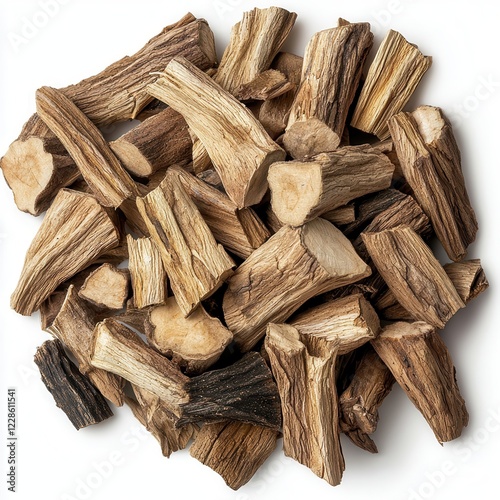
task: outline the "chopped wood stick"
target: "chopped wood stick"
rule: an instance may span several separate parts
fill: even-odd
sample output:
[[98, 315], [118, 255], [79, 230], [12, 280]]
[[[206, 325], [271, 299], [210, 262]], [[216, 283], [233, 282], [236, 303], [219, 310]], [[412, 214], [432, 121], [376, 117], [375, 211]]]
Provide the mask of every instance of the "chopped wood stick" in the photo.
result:
[[394, 115], [400, 112], [409, 100], [424, 75], [432, 63], [432, 58], [422, 54], [415, 45], [410, 44], [400, 33], [390, 30], [380, 46], [370, 67], [351, 121], [351, 126], [368, 133], [374, 134], [381, 140], [389, 138], [388, 120]]
[[206, 149], [203, 144], [197, 136], [190, 129], [190, 133], [192, 142], [192, 157], [193, 169], [195, 174], [199, 174], [213, 167], [211, 159]]
[[80, 297], [86, 300], [99, 309], [119, 310], [124, 307], [129, 294], [129, 287], [130, 275], [128, 270], [124, 269], [119, 269], [111, 264], [105, 263], [89, 275], [78, 292]]
[[283, 140], [287, 152], [295, 159], [303, 160], [321, 153], [335, 150], [340, 144], [349, 109], [354, 99], [362, 73], [365, 60], [373, 44], [373, 37], [369, 23], [348, 23], [335, 28], [318, 32], [312, 37], [305, 51], [301, 83], [291, 108], [286, 131]]
[[241, 101], [248, 101], [257, 100], [262, 101], [275, 98], [294, 89], [295, 87], [287, 78], [285, 74], [273, 69], [265, 71], [257, 76], [256, 78], [248, 83], [241, 86], [234, 94], [237, 99]]
[[164, 305], [157, 306], [150, 309], [145, 326], [148, 342], [160, 352], [171, 359], [189, 374], [202, 373], [217, 361], [224, 350], [233, 339], [232, 333], [216, 318], [211, 318], [200, 304], [189, 317], [185, 318], [174, 297], [169, 297]]
[[416, 319], [399, 303], [391, 290], [388, 287], [384, 292], [379, 295], [374, 303], [374, 307], [381, 318], [394, 321], [412, 321]]
[[42, 380], [48, 390], [52, 394], [57, 406], [62, 409], [77, 430], [102, 421], [112, 416], [112, 412], [104, 398], [86, 377], [82, 375], [64, 352], [63, 344], [58, 340], [50, 340], [43, 343], [37, 350], [34, 360], [40, 371]]
[[452, 283], [430, 249], [418, 235], [410, 228], [405, 225], [397, 228], [376, 233], [362, 233], [363, 241], [377, 269], [401, 305], [410, 312], [414, 318], [426, 322], [435, 327], [442, 329], [450, 318], [461, 308], [465, 306]]
[[166, 282], [167, 276], [162, 263], [161, 254], [151, 238], [144, 238], [134, 239], [131, 235], [127, 235], [127, 240], [129, 256], [129, 268], [133, 293], [133, 302], [135, 307], [139, 309], [150, 306], [164, 303], [167, 296], [167, 291]]
[[76, 359], [80, 372], [87, 376], [90, 380], [105, 397], [119, 407], [123, 404], [125, 380], [109, 372], [94, 368], [91, 364], [92, 343], [94, 326], [94, 313], [78, 295], [75, 287], [71, 285], [68, 290], [63, 303], [56, 316], [46, 330], [63, 342]]
[[[132, 232], [139, 237], [149, 237], [150, 234], [146, 224], [137, 207], [136, 200], [136, 196], [132, 196], [132, 197], [125, 199], [120, 206], [119, 209], [124, 215], [127, 225]], [[136, 184], [136, 186], [139, 190], [139, 194], [143, 195], [149, 191], [149, 189], [138, 188], [141, 184]]]
[[30, 315], [41, 306], [42, 302], [62, 283], [89, 265], [101, 254], [119, 244], [119, 236], [118, 231], [106, 212], [93, 196], [64, 189], [55, 198], [27, 252], [22, 272], [17, 286], [11, 298], [11, 307], [20, 314]]
[[349, 204], [329, 211], [322, 214], [322, 218], [336, 225], [345, 225], [356, 221], [355, 208], [354, 204]]
[[376, 430], [379, 418], [378, 409], [392, 389], [395, 380], [391, 372], [373, 349], [369, 349], [363, 356], [356, 369], [351, 382], [345, 391], [339, 397], [340, 415], [340, 428], [351, 440], [356, 445], [372, 453], [378, 453], [376, 445], [369, 436]]
[[380, 335], [372, 343], [377, 353], [390, 370], [399, 384], [427, 421], [440, 443], [451, 441], [461, 435], [463, 427], [468, 425], [468, 413], [456, 382], [455, 369], [450, 355], [442, 339], [433, 327], [422, 322], [409, 323], [397, 322], [384, 328]]
[[335, 365], [337, 353], [334, 343], [322, 352], [314, 352], [295, 328], [289, 325], [276, 325], [271, 323], [268, 327], [265, 343], [266, 350], [269, 356], [273, 374], [277, 382], [283, 413], [283, 443], [284, 453], [310, 468], [314, 473], [332, 485], [340, 484], [344, 468], [344, 462], [340, 442], [338, 401], [335, 384]]
[[175, 58], [168, 65], [162, 76], [154, 84], [147, 86], [150, 93], [168, 104], [183, 115], [189, 126], [205, 146], [215, 168], [220, 176], [227, 194], [240, 209], [260, 202], [267, 189], [267, 172], [270, 165], [285, 158], [285, 152], [275, 143], [269, 137], [262, 126], [249, 110], [205, 74], [183, 58]]
[[284, 224], [298, 226], [324, 213], [344, 205], [354, 199], [389, 187], [392, 179], [394, 167], [384, 154], [375, 152], [368, 146], [359, 146], [355, 147], [346, 147], [336, 151], [315, 156], [312, 161], [277, 162], [270, 167], [268, 179], [271, 192], [272, 207], [278, 218]]
[[204, 171], [197, 174], [196, 173], [196, 177], [220, 191], [225, 193], [219, 174], [212, 168]]
[[461, 156], [450, 124], [439, 107], [422, 106], [412, 113], [401, 113], [393, 117], [389, 123], [391, 133], [404, 175], [425, 212], [430, 218], [437, 236], [450, 258], [455, 261], [460, 261], [465, 257], [468, 245], [475, 240], [478, 227], [474, 212], [469, 200], [461, 167]]
[[290, 324], [297, 329], [302, 336], [309, 336], [321, 338], [331, 341], [335, 341], [338, 345], [338, 354], [342, 355], [350, 352], [376, 337], [380, 329], [380, 323], [376, 313], [370, 304], [361, 294], [357, 294], [326, 303], [307, 310], [290, 319]]
[[198, 433], [193, 444], [190, 449], [190, 455], [219, 474], [230, 488], [237, 490], [251, 479], [258, 469], [272, 453], [276, 447], [277, 441], [277, 431], [264, 427], [237, 422], [226, 421], [212, 424], [205, 424]]
[[251, 208], [238, 209], [234, 203], [223, 193], [194, 176], [179, 167], [174, 166], [167, 171], [167, 176], [177, 176], [185, 190], [196, 206], [217, 241], [224, 246], [227, 250], [240, 257], [247, 258], [253, 251], [259, 247], [270, 237], [270, 233], [256, 214]]
[[137, 190], [134, 182], [123, 168], [120, 163], [95, 125], [61, 92], [49, 87], [42, 87], [36, 92], [37, 111], [39, 115], [59, 139], [74, 160], [82, 175], [101, 205], [108, 207], [119, 207], [125, 199], [137, 194]]
[[467, 304], [481, 293], [487, 289], [489, 285], [479, 259], [471, 260], [448, 264], [444, 265], [444, 269], [450, 279], [455, 287], [462, 300]]
[[252, 348], [264, 334], [266, 326], [269, 322], [283, 322], [311, 297], [357, 281], [369, 275], [372, 271], [356, 254], [351, 244], [338, 229], [325, 220], [316, 219], [299, 228], [283, 227], [247, 259], [236, 271], [230, 279], [223, 301], [224, 317], [238, 347], [244, 352]]
[[185, 316], [189, 315], [199, 304], [204, 299], [211, 295], [233, 271], [234, 263], [222, 246], [217, 244], [213, 236], [197, 208], [184, 189], [180, 180], [168, 175], [160, 185], [143, 198], [137, 198], [137, 204], [140, 212], [162, 257], [162, 261], [178, 304]]

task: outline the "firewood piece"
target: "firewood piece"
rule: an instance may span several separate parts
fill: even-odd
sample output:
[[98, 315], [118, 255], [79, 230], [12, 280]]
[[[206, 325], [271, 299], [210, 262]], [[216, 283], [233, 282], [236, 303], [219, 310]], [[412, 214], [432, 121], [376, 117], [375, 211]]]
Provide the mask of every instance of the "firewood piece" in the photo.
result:
[[487, 289], [489, 285], [479, 259], [471, 260], [448, 264], [443, 267], [445, 271], [455, 287], [459, 295], [466, 305], [481, 293]]
[[275, 98], [294, 89], [294, 85], [288, 81], [286, 75], [276, 70], [271, 69], [265, 71], [257, 76], [256, 78], [240, 87], [234, 94], [237, 99], [241, 101], [248, 101], [257, 100], [262, 101]]
[[304, 162], [300, 161], [278, 162], [271, 166], [268, 177], [271, 194], [271, 203], [274, 211], [282, 223], [294, 226], [299, 226], [326, 212], [344, 205], [354, 199], [389, 187], [392, 179], [394, 167], [385, 155], [375, 152], [368, 146], [358, 146], [356, 147], [346, 147], [336, 151], [315, 156], [313, 161]]
[[119, 233], [106, 212], [99, 204], [93, 196], [64, 189], [55, 198], [27, 252], [22, 272], [15, 290], [11, 297], [11, 307], [21, 315], [31, 315], [56, 288], [61, 283], [86, 267], [101, 254], [119, 244]]
[[321, 217], [335, 225], [345, 225], [356, 221], [355, 208], [354, 204], [347, 204], [349, 205], [342, 206], [324, 213], [323, 213]]
[[361, 448], [377, 454], [377, 447], [369, 435], [375, 432], [379, 418], [378, 409], [393, 387], [395, 380], [389, 369], [373, 349], [369, 349], [364, 355], [356, 368], [353, 378], [346, 390], [339, 397], [340, 415], [340, 428], [351, 440], [355, 444]]
[[437, 236], [450, 258], [455, 261], [460, 261], [465, 257], [468, 245], [475, 240], [478, 227], [474, 212], [469, 200], [461, 167], [461, 156], [450, 124], [439, 107], [421, 106], [411, 114], [401, 113], [393, 117], [389, 122], [390, 129], [403, 172], [417, 199], [426, 213], [430, 218]]
[[221, 324], [218, 319], [210, 317], [200, 304], [190, 316], [185, 318], [174, 297], [169, 297], [164, 305], [157, 306], [150, 309], [146, 323], [146, 334], [149, 343], [161, 353], [171, 359], [189, 374], [202, 373], [218, 360], [224, 350], [232, 340], [233, 336], [231, 332]]
[[187, 124], [181, 115], [171, 108], [168, 108], [144, 121], [116, 140], [110, 143], [110, 147], [126, 169], [133, 174], [140, 177], [148, 177], [157, 171], [175, 164], [185, 166], [192, 160], [192, 143]]
[[380, 46], [370, 67], [351, 121], [351, 126], [368, 133], [374, 134], [381, 140], [389, 138], [388, 119], [400, 112], [409, 100], [422, 78], [432, 63], [432, 58], [422, 54], [415, 45], [410, 44], [400, 33], [390, 30]]
[[219, 174], [212, 168], [196, 174], [196, 177], [215, 188], [219, 191], [225, 193]]
[[167, 295], [166, 281], [167, 277], [161, 259], [161, 254], [151, 238], [144, 238], [134, 239], [131, 235], [127, 235], [127, 240], [129, 255], [129, 268], [133, 293], [133, 299], [135, 307], [139, 309], [154, 305], [161, 304], [165, 302]]
[[51, 326], [54, 320], [57, 316], [63, 304], [66, 297], [66, 291], [56, 291], [50, 295], [41, 305], [40, 310], [40, 317], [41, 327], [44, 331]]
[[211, 295], [232, 272], [234, 263], [222, 246], [217, 244], [212, 234], [192, 200], [188, 196], [179, 179], [168, 175], [160, 185], [143, 198], [137, 198], [137, 205], [142, 216], [161, 255], [164, 267], [170, 280], [171, 287], [181, 310], [187, 316], [199, 305], [200, 301]]
[[377, 353], [390, 370], [399, 384], [427, 421], [440, 443], [451, 441], [461, 435], [463, 427], [468, 425], [468, 414], [456, 381], [455, 370], [451, 357], [444, 343], [436, 330], [428, 324], [421, 322], [410, 323], [398, 322], [384, 328], [380, 335], [372, 343]]
[[105, 263], [89, 275], [78, 292], [80, 297], [86, 300], [99, 309], [103, 309], [118, 310], [124, 308], [129, 292], [129, 287], [130, 275], [127, 269], [119, 269], [112, 265]]
[[276, 448], [278, 432], [268, 428], [237, 422], [226, 421], [222, 422], [204, 425], [196, 437], [194, 442], [190, 449], [190, 455], [222, 476], [227, 485], [234, 490], [238, 489], [249, 481], [260, 467]]
[[266, 325], [270, 322], [283, 322], [311, 297], [327, 291], [359, 280], [369, 275], [371, 270], [356, 254], [351, 244], [338, 229], [325, 220], [316, 219], [299, 228], [283, 227], [247, 259], [236, 271], [229, 281], [229, 285], [223, 300], [224, 316], [229, 329], [233, 332], [236, 344], [244, 352], [252, 348], [265, 332]]
[[360, 293], [326, 303], [306, 310], [290, 320], [290, 324], [299, 331], [300, 335], [321, 338], [338, 343], [338, 354], [342, 355], [350, 352], [376, 337], [380, 329], [380, 323], [377, 315], [372, 306]]
[[344, 462], [340, 442], [338, 403], [335, 382], [335, 365], [337, 353], [335, 346], [315, 352], [293, 326], [269, 324], [267, 331], [265, 346], [270, 359], [272, 371], [279, 389], [283, 415], [283, 443], [284, 453], [310, 468], [314, 473], [334, 486], [340, 484], [344, 468]]
[[373, 37], [369, 23], [348, 23], [335, 28], [318, 32], [312, 37], [305, 51], [301, 83], [292, 105], [286, 131], [283, 140], [287, 152], [296, 160], [303, 160], [321, 153], [335, 150], [340, 144], [349, 109], [354, 99], [362, 73], [365, 60], [373, 44]]
[[40, 371], [42, 380], [48, 390], [52, 395], [58, 407], [62, 409], [77, 430], [100, 422], [112, 416], [112, 412], [103, 396], [96, 389], [87, 378], [82, 375], [64, 352], [63, 344], [58, 339], [45, 341], [37, 350], [34, 360]]
[[61, 92], [49, 87], [41, 87], [36, 93], [37, 111], [39, 115], [58, 138], [70, 154], [84, 178], [99, 202], [106, 207], [119, 207], [125, 199], [131, 197], [136, 194], [135, 183], [125, 171], [96, 126]]
[[234, 254], [245, 259], [256, 249], [262, 245], [271, 235], [262, 222], [251, 208], [238, 209], [234, 203], [223, 193], [194, 176], [179, 167], [174, 166], [167, 172], [167, 176], [177, 176], [185, 190], [196, 206], [217, 241]]
[[363, 233], [362, 237], [368, 251], [379, 272], [402, 306], [409, 311], [414, 318], [426, 322], [435, 327], [442, 329], [450, 318], [461, 308], [465, 306], [452, 283], [430, 249], [418, 235], [410, 228], [405, 225], [397, 228], [376, 233]]
[[117, 406], [123, 405], [125, 380], [109, 372], [95, 368], [91, 364], [92, 343], [94, 326], [94, 315], [86, 303], [78, 295], [75, 287], [71, 285], [67, 292], [63, 303], [56, 316], [46, 330], [63, 342], [76, 359], [80, 372], [87, 377], [103, 395]]
[[164, 73], [155, 83], [148, 86], [151, 95], [165, 102], [182, 114], [190, 127], [205, 146], [215, 168], [220, 176], [227, 194], [240, 209], [260, 202], [267, 189], [267, 172], [270, 165], [285, 158], [285, 152], [275, 143], [269, 137], [262, 126], [249, 110], [205, 74], [183, 58], [175, 58], [168, 65]]
[[137, 120], [142, 122], [156, 115], [167, 108], [166, 104], [156, 99], [154, 99], [145, 106], [135, 118]]
[[412, 321], [415, 319], [397, 300], [393, 293], [390, 289], [386, 289], [377, 299], [374, 304], [375, 309], [381, 318], [394, 321]]

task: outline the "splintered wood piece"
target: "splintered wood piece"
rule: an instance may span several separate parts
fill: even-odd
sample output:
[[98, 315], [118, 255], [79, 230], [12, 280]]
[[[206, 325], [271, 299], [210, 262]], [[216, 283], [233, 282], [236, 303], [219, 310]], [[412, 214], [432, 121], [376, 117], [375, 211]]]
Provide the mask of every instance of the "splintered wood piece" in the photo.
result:
[[80, 372], [87, 376], [90, 380], [103, 395], [117, 406], [122, 406], [124, 399], [124, 392], [125, 380], [109, 372], [95, 368], [91, 364], [92, 343], [94, 326], [94, 314], [78, 295], [75, 287], [71, 285], [66, 293], [65, 298], [56, 316], [46, 330], [63, 342], [76, 359]]
[[192, 142], [192, 162], [193, 170], [195, 174], [199, 174], [213, 167], [212, 162], [208, 153], [202, 142], [200, 140], [190, 129], [190, 133]]
[[362, 357], [355, 370], [354, 375], [349, 385], [339, 398], [340, 414], [340, 428], [351, 440], [356, 445], [372, 453], [378, 453], [377, 447], [369, 435], [375, 432], [379, 418], [378, 409], [386, 397], [391, 391], [395, 381], [394, 377], [389, 369], [373, 349], [369, 349]]
[[273, 210], [282, 223], [294, 226], [299, 226], [326, 212], [344, 205], [355, 198], [387, 188], [391, 183], [394, 167], [385, 155], [372, 150], [369, 146], [359, 146], [355, 147], [346, 147], [330, 153], [323, 153], [314, 157], [312, 161], [304, 162], [300, 161], [278, 162], [271, 166], [268, 177]]
[[11, 297], [11, 307], [20, 314], [31, 315], [54, 290], [62, 283], [92, 263], [100, 254], [118, 245], [120, 239], [117, 229], [106, 212], [93, 196], [64, 189], [59, 192], [47, 213], [27, 252], [22, 272], [15, 290]]
[[373, 44], [373, 37], [369, 23], [348, 23], [335, 28], [318, 32], [312, 37], [305, 51], [301, 83], [291, 108], [286, 131], [283, 140], [286, 151], [295, 159], [303, 160], [321, 153], [335, 150], [340, 144], [348, 112], [356, 93], [362, 73], [365, 60]]
[[240, 257], [247, 258], [253, 251], [259, 247], [270, 237], [270, 233], [256, 214], [251, 208], [238, 209], [236, 205], [223, 193], [179, 167], [174, 166], [167, 171], [167, 176], [177, 176], [186, 192], [191, 198], [217, 241], [224, 246], [227, 250]]
[[77, 430], [102, 421], [112, 416], [112, 412], [103, 396], [96, 389], [87, 378], [82, 375], [64, 352], [63, 344], [58, 340], [50, 340], [44, 342], [37, 350], [34, 360], [40, 371], [42, 380], [48, 390], [52, 394], [57, 406], [62, 409]]
[[461, 308], [465, 306], [448, 276], [429, 248], [420, 237], [410, 228], [405, 225], [394, 229], [382, 231], [378, 233], [362, 233], [363, 241], [377, 269], [389, 287], [400, 304], [416, 319], [424, 321], [437, 328], [442, 329], [450, 318]]
[[370, 304], [361, 294], [357, 294], [326, 303], [307, 310], [292, 318], [290, 324], [297, 329], [302, 336], [310, 336], [325, 339], [329, 341], [335, 341], [338, 345], [338, 354], [342, 355], [350, 352], [376, 337], [380, 329], [380, 323], [376, 313]]
[[220, 176], [227, 194], [240, 209], [260, 202], [267, 189], [267, 171], [271, 164], [285, 159], [285, 153], [267, 134], [262, 126], [248, 109], [205, 74], [183, 58], [175, 58], [168, 65], [165, 71], [155, 83], [148, 86], [151, 95], [165, 102], [182, 114], [192, 130], [205, 146], [215, 168]]
[[295, 328], [289, 325], [281, 325], [269, 324], [265, 341], [265, 347], [269, 357], [273, 374], [277, 382], [283, 413], [283, 445], [284, 453], [310, 468], [314, 473], [334, 486], [340, 484], [344, 468], [344, 462], [340, 442], [338, 403], [335, 381], [335, 367], [337, 352], [334, 344], [323, 352], [314, 352]]
[[193, 202], [189, 197], [178, 178], [168, 175], [160, 185], [143, 198], [137, 198], [137, 206], [162, 257], [162, 261], [178, 304], [185, 316], [189, 315], [201, 302], [221, 286], [225, 279], [230, 275], [235, 264], [221, 245], [217, 244], [210, 230]]
[[325, 220], [316, 219], [298, 228], [283, 227], [256, 251], [238, 268], [230, 279], [223, 300], [224, 316], [228, 327], [233, 333], [236, 344], [244, 352], [252, 348], [264, 334], [266, 326], [269, 322], [283, 322], [311, 297], [357, 281], [369, 275], [372, 271], [358, 256], [351, 244], [338, 229]]
[[192, 314], [185, 318], [174, 297], [170, 297], [165, 304], [150, 309], [146, 323], [146, 335], [150, 344], [163, 354], [169, 357], [189, 374], [204, 372], [217, 361], [224, 350], [232, 340], [233, 336], [231, 332], [221, 324], [219, 320], [208, 315], [202, 306], [198, 306]]
[[437, 236], [450, 258], [455, 261], [460, 261], [465, 257], [468, 245], [475, 240], [478, 227], [475, 215], [468, 196], [461, 167], [461, 155], [454, 137], [451, 125], [439, 107], [422, 106], [412, 113], [401, 113], [393, 117], [389, 122], [389, 126], [404, 175], [425, 212], [430, 218]]
[[147, 319], [148, 312], [148, 308], [140, 309], [136, 309], [131, 298], [127, 304], [127, 309], [123, 312], [113, 317], [117, 321], [131, 327], [135, 330], [142, 334], [146, 333], [145, 332], [145, 323]]
[[350, 204], [348, 205], [342, 206], [332, 210], [323, 213], [321, 217], [336, 225], [345, 225], [354, 222], [356, 219], [356, 213], [354, 204]]
[[277, 441], [277, 431], [264, 427], [237, 422], [226, 421], [212, 424], [205, 424], [197, 435], [190, 449], [190, 455], [219, 474], [230, 488], [237, 490], [251, 479], [258, 469], [272, 453], [276, 447]]
[[481, 293], [487, 289], [489, 285], [479, 259], [474, 259], [455, 263], [447, 264], [443, 267], [445, 271], [455, 287], [459, 295], [466, 305]]
[[255, 100], [262, 101], [275, 98], [294, 89], [295, 85], [288, 81], [286, 75], [276, 70], [271, 69], [263, 72], [250, 82], [241, 86], [238, 91], [234, 94], [237, 99], [241, 101], [250, 101]]
[[375, 308], [380, 317], [387, 320], [400, 321], [413, 321], [415, 318], [398, 302], [393, 293], [388, 287], [376, 300], [374, 303]]
[[456, 381], [455, 370], [451, 357], [442, 339], [433, 327], [422, 322], [409, 323], [397, 322], [384, 328], [380, 335], [372, 343], [377, 353], [390, 370], [399, 384], [427, 421], [440, 443], [451, 441], [461, 435], [463, 427], [468, 425], [468, 414]]
[[370, 67], [351, 121], [351, 126], [368, 133], [374, 134], [381, 140], [389, 138], [388, 120], [394, 115], [400, 112], [409, 100], [424, 75], [432, 63], [432, 58], [422, 54], [415, 45], [410, 44], [400, 33], [390, 30], [380, 46]]
[[19, 138], [11, 144], [4, 157], [0, 159], [0, 164], [4, 177], [14, 196], [14, 200], [19, 210], [38, 216], [48, 208], [59, 190], [71, 184], [79, 177], [80, 173], [73, 160], [57, 138], [35, 114], [24, 126]]
[[133, 293], [133, 298], [134, 306], [139, 309], [150, 306], [164, 303], [166, 299], [167, 295], [166, 281], [167, 277], [162, 263], [161, 254], [151, 238], [144, 238], [134, 239], [131, 235], [127, 235], [127, 241], [129, 256], [129, 268]]
[[40, 321], [42, 330], [47, 330], [52, 324], [54, 320], [57, 316], [63, 304], [66, 297], [67, 291], [56, 291], [50, 295], [40, 306]]
[[65, 147], [75, 162], [82, 175], [101, 205], [108, 207], [119, 207], [124, 200], [138, 193], [134, 182], [123, 168], [98, 129], [75, 104], [66, 97], [61, 91], [48, 87], [41, 87], [36, 93], [37, 111], [39, 115]]

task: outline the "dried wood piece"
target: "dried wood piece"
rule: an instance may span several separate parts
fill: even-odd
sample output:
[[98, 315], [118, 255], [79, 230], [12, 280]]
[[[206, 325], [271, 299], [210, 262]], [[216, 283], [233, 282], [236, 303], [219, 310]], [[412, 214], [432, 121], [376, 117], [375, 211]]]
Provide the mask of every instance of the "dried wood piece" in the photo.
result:
[[290, 324], [299, 331], [300, 335], [321, 338], [338, 344], [338, 354], [342, 355], [350, 352], [376, 337], [380, 329], [380, 323], [377, 315], [372, 306], [360, 293], [326, 303], [306, 310], [290, 320]]
[[174, 297], [169, 297], [164, 305], [152, 308], [149, 312], [146, 323], [146, 335], [150, 344], [156, 348], [159, 352], [169, 357], [189, 374], [202, 373], [217, 361], [224, 350], [232, 340], [233, 335], [218, 319], [210, 317], [201, 305], [189, 316], [185, 318]]
[[127, 235], [127, 240], [129, 256], [129, 268], [133, 293], [133, 300], [135, 307], [139, 309], [150, 306], [164, 303], [166, 299], [167, 295], [166, 281], [167, 277], [161, 259], [161, 254], [151, 238], [144, 238], [134, 239], [131, 235]]
[[346, 147], [336, 151], [315, 156], [312, 161], [304, 162], [300, 161], [278, 162], [271, 166], [268, 177], [273, 210], [282, 223], [297, 226], [301, 225], [324, 213], [344, 205], [355, 198], [390, 187], [394, 167], [385, 155], [376, 152], [368, 146], [358, 146], [356, 147]]
[[40, 318], [41, 326], [42, 330], [47, 330], [52, 324], [54, 320], [57, 316], [63, 304], [66, 297], [66, 291], [56, 291], [50, 295], [41, 305], [40, 310]]
[[451, 441], [461, 435], [463, 427], [468, 425], [468, 414], [456, 381], [455, 370], [451, 357], [442, 339], [433, 327], [422, 322], [409, 323], [397, 322], [384, 328], [380, 335], [372, 343], [377, 353], [390, 370], [399, 384], [427, 421], [440, 443]]
[[39, 115], [58, 138], [70, 154], [84, 178], [101, 205], [108, 207], [119, 207], [124, 200], [137, 194], [135, 183], [125, 171], [96, 126], [61, 92], [49, 87], [41, 87], [36, 93], [37, 111]]
[[128, 299], [127, 308], [124, 312], [114, 316], [114, 319], [121, 323], [131, 327], [140, 333], [145, 334], [145, 323], [147, 319], [148, 312], [148, 308], [140, 309], [135, 308], [132, 299]]
[[224, 317], [238, 347], [244, 352], [252, 348], [264, 334], [266, 325], [270, 322], [283, 322], [309, 299], [316, 295], [357, 281], [369, 275], [371, 270], [358, 256], [350, 243], [337, 228], [325, 220], [316, 219], [299, 228], [283, 227], [246, 260], [229, 280], [223, 303]]
[[369, 435], [375, 432], [379, 420], [378, 409], [393, 387], [395, 380], [389, 369], [373, 349], [369, 349], [363, 356], [357, 366], [352, 379], [349, 385], [339, 398], [340, 416], [340, 428], [351, 440], [355, 444], [361, 448], [374, 453], [378, 452], [377, 447]]
[[64, 189], [55, 198], [27, 252], [22, 272], [17, 286], [11, 297], [11, 307], [20, 314], [30, 315], [41, 306], [42, 302], [62, 283], [89, 265], [101, 254], [119, 244], [119, 233], [106, 212], [99, 204], [93, 196]]
[[234, 263], [222, 246], [217, 244], [210, 230], [193, 202], [187, 194], [178, 178], [168, 175], [160, 185], [143, 198], [137, 198], [137, 206], [162, 257], [162, 261], [178, 304], [185, 316], [189, 315], [199, 304], [204, 299], [212, 294], [232, 272]]
[[237, 422], [226, 421], [222, 422], [204, 425], [196, 437], [194, 442], [190, 449], [190, 455], [222, 476], [227, 485], [234, 490], [238, 489], [249, 481], [260, 467], [275, 449], [277, 441], [277, 431], [268, 428]]
[[412, 113], [401, 113], [393, 117], [389, 123], [391, 133], [404, 175], [425, 212], [430, 218], [437, 236], [451, 259], [459, 262], [465, 257], [468, 245], [475, 240], [478, 227], [474, 212], [468, 196], [461, 168], [461, 156], [450, 124], [439, 107], [422, 106]]
[[375, 308], [380, 317], [387, 320], [400, 321], [412, 321], [416, 319], [399, 303], [390, 289], [386, 289], [376, 300], [374, 303]]
[[195, 174], [199, 174], [213, 167], [212, 162], [208, 153], [203, 144], [197, 136], [196, 136], [191, 129], [190, 132], [192, 143], [192, 161], [193, 169]]
[[220, 176], [227, 194], [240, 209], [260, 202], [267, 189], [267, 172], [270, 165], [285, 158], [285, 152], [275, 143], [269, 137], [262, 126], [249, 110], [205, 74], [183, 58], [175, 58], [168, 65], [162, 76], [153, 84], [148, 86], [151, 95], [165, 102], [182, 114], [192, 130], [205, 146], [215, 168]]
[[156, 115], [167, 108], [167, 105], [156, 99], [154, 99], [145, 106], [135, 118], [137, 120], [142, 122], [146, 120], [151, 117]]
[[265, 71], [257, 76], [256, 78], [240, 87], [234, 95], [239, 101], [250, 101], [255, 100], [262, 101], [279, 97], [283, 94], [293, 90], [295, 87], [287, 78], [284, 74], [276, 70], [271, 69]]
[[270, 237], [270, 233], [256, 214], [251, 208], [238, 209], [234, 203], [223, 193], [182, 169], [174, 166], [167, 171], [167, 176], [177, 176], [199, 211], [217, 241], [224, 246], [227, 250], [240, 257], [247, 258], [253, 251], [259, 247]]
[[390, 30], [380, 46], [370, 67], [351, 121], [351, 126], [361, 130], [375, 135], [382, 140], [389, 138], [388, 120], [394, 115], [400, 112], [409, 100], [425, 73], [432, 64], [432, 58], [422, 54], [415, 45], [410, 44], [400, 33]]
[[479, 259], [471, 260], [448, 264], [443, 267], [445, 271], [455, 287], [459, 295], [466, 305], [481, 293], [487, 289], [489, 285]]
[[338, 403], [335, 382], [335, 366], [337, 351], [333, 342], [328, 348], [315, 351], [293, 326], [269, 324], [267, 331], [265, 345], [270, 361], [273, 374], [277, 382], [283, 411], [283, 443], [284, 453], [310, 468], [314, 473], [334, 486], [340, 484], [344, 468], [344, 462], [340, 442]]
[[58, 340], [50, 340], [43, 343], [37, 350], [34, 360], [40, 371], [42, 380], [48, 390], [52, 394], [57, 406], [63, 410], [73, 425], [77, 430], [102, 421], [112, 416], [112, 412], [103, 396], [96, 389], [78, 370], [64, 352], [63, 344]]
[[373, 44], [373, 37], [369, 23], [348, 23], [335, 28], [316, 33], [309, 42], [305, 52], [301, 83], [291, 108], [286, 131], [283, 140], [287, 152], [295, 159], [303, 160], [321, 153], [335, 150], [340, 144], [349, 109], [354, 99], [362, 73], [365, 60]]
[[336, 225], [345, 225], [354, 222], [356, 219], [356, 213], [354, 204], [349, 204], [329, 211], [322, 214], [322, 218]]

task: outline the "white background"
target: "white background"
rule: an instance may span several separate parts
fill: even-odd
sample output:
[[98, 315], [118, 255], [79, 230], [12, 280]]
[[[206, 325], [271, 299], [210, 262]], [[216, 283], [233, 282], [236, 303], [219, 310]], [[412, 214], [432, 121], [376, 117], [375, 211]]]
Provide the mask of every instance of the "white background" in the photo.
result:
[[[453, 118], [462, 152], [464, 173], [480, 225], [477, 242], [470, 247], [470, 258], [481, 258], [492, 288], [452, 319], [442, 334], [454, 358], [459, 383], [470, 413], [470, 424], [460, 439], [441, 448], [425, 421], [398, 387], [381, 406], [379, 427], [374, 436], [380, 454], [366, 454], [343, 439], [346, 469], [342, 485], [335, 489], [277, 450], [248, 485], [233, 493], [218, 475], [189, 456], [188, 450], [174, 454], [170, 460], [163, 458], [156, 440], [144, 433], [127, 408], [115, 409], [115, 417], [99, 425], [76, 432], [43, 386], [32, 360], [36, 348], [49, 336], [40, 330], [38, 314], [26, 319], [9, 310], [9, 299], [21, 270], [24, 254], [41, 220], [16, 210], [10, 190], [0, 179], [0, 295], [1, 357], [0, 498], [8, 498], [6, 479], [6, 387], [18, 388], [18, 499], [70, 499], [169, 498], [237, 500], [316, 497], [356, 500], [370, 498], [376, 500], [498, 498], [498, 465], [500, 461], [500, 401], [498, 357], [500, 338], [498, 327], [499, 286], [498, 245], [498, 168], [500, 73], [498, 50], [498, 8], [496, 2], [447, 0], [433, 1], [404, 0], [348, 1], [306, 1], [282, 0], [281, 6], [298, 13], [298, 20], [286, 49], [301, 54], [309, 38], [316, 31], [335, 26], [338, 17], [372, 23], [376, 49], [388, 28], [396, 29], [435, 61], [408, 108], [423, 104], [439, 105]], [[0, 0], [1, 85], [0, 90], [0, 155], [5, 152], [35, 108], [34, 91], [43, 84], [59, 88], [96, 73], [120, 57], [134, 52], [166, 25], [174, 22], [189, 10], [207, 19], [215, 34], [219, 56], [227, 43], [231, 26], [251, 7], [273, 6], [273, 2], [253, 0], [158, 1], [148, 0], [107, 1], [59, 0], [59, 9], [22, 43], [19, 39], [26, 21], [44, 22], [40, 1]], [[116, 459], [114, 467], [95, 472], [110, 457]], [[90, 480], [91, 489], [77, 488]]]

